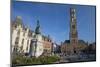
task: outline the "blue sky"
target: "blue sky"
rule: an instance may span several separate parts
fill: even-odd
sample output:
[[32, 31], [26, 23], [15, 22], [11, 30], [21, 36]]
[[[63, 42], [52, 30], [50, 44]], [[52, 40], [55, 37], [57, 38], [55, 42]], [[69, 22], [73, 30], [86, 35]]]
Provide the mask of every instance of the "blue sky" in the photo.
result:
[[12, 20], [14, 20], [16, 16], [21, 16], [23, 21], [23, 24], [29, 26], [31, 30], [34, 30], [36, 26], [36, 21], [39, 20], [40, 22], [41, 28], [41, 32], [45, 35], [50, 35], [53, 40], [58, 43], [67, 39], [69, 39], [70, 25], [69, 27], [70, 23], [70, 16], [69, 9], [72, 7], [76, 8], [77, 21], [78, 37], [80, 39], [90, 42], [94, 42], [95, 40], [95, 7], [93, 6], [82, 6], [74, 5], [58, 4], [53, 4], [43, 3], [27, 2], [19, 2], [14, 1], [12, 4], [12, 17], [11, 15]]

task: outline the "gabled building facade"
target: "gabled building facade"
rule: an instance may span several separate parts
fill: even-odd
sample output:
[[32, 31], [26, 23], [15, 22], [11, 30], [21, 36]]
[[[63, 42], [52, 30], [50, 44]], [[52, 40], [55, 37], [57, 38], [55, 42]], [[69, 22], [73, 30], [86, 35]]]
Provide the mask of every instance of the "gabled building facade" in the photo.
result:
[[16, 19], [12, 25], [12, 32], [11, 30], [12, 37], [11, 35], [12, 39], [12, 42], [11, 40], [12, 46], [12, 53], [28, 53], [30, 48], [30, 46], [29, 48], [31, 42], [32, 36], [31, 38], [32, 34], [31, 36], [32, 32], [28, 29], [30, 28], [26, 27], [22, 24], [22, 20], [20, 16], [17, 16]]
[[37, 20], [37, 25], [34, 32], [27, 27], [24, 26], [22, 22], [22, 18], [19, 16], [17, 16], [15, 20], [15, 21], [12, 22], [12, 26], [11, 33], [12, 37], [11, 35], [12, 39], [11, 42], [12, 46], [11, 44], [12, 48], [12, 50], [11, 50], [13, 55], [15, 55], [19, 53], [22, 54], [26, 55], [27, 54], [29, 56], [40, 57], [38, 56], [45, 55], [51, 55], [52, 47], [52, 41], [50, 37], [48, 36], [44, 36], [41, 32], [40, 27], [39, 20]]

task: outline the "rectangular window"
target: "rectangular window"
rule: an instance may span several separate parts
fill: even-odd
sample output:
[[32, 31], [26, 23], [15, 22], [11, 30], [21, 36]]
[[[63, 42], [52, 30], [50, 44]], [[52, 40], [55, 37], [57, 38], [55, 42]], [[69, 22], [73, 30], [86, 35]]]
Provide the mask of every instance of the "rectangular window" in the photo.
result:
[[22, 44], [24, 44], [24, 39], [22, 39]]
[[23, 36], [25, 36], [25, 32], [23, 32]]
[[18, 30], [17, 35], [20, 35], [20, 30]]
[[29, 39], [27, 42], [27, 46], [26, 50], [28, 50]]

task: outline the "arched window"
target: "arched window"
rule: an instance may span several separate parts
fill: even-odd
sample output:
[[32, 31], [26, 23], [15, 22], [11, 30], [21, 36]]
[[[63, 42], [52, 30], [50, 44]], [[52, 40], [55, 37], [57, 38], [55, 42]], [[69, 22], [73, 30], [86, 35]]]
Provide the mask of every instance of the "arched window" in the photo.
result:
[[16, 37], [15, 44], [18, 44], [19, 40], [19, 37]]

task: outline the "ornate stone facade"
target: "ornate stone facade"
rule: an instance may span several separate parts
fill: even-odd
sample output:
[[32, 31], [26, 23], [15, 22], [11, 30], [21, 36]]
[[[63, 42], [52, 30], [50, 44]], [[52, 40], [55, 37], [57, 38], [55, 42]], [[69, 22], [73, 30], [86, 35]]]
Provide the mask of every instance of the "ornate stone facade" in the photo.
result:
[[12, 39], [11, 43], [12, 45], [12, 53], [29, 53], [31, 40], [32, 39], [31, 35], [32, 37], [32, 32], [30, 31], [28, 27], [26, 27], [22, 24], [22, 20], [20, 16], [17, 16], [16, 19], [12, 24], [12, 32], [11, 30], [12, 37], [11, 35]]
[[64, 40], [66, 41], [62, 43], [61, 46], [61, 52], [66, 55], [69, 54], [73, 54], [78, 52], [77, 48], [78, 46], [78, 36], [77, 25], [76, 16], [76, 12], [75, 8], [70, 8], [70, 29], [69, 36], [69, 40]]
[[42, 55], [44, 55], [44, 53], [50, 55], [52, 50], [52, 41], [50, 37], [49, 36], [45, 36], [41, 33], [40, 28], [39, 20], [37, 20], [37, 25], [34, 32], [27, 27], [24, 26], [22, 22], [22, 18], [19, 16], [17, 16], [15, 20], [15, 21], [12, 22], [12, 27], [11, 31], [12, 39], [11, 43], [12, 45], [11, 44], [12, 48], [12, 54], [16, 54], [15, 55], [18, 53], [25, 54], [23, 55], [27, 54], [29, 56], [33, 56], [38, 57]]
[[52, 53], [52, 48], [53, 44], [52, 40], [49, 35], [47, 36], [43, 36], [43, 40], [44, 52], [43, 54], [47, 56], [49, 55], [49, 57]]

